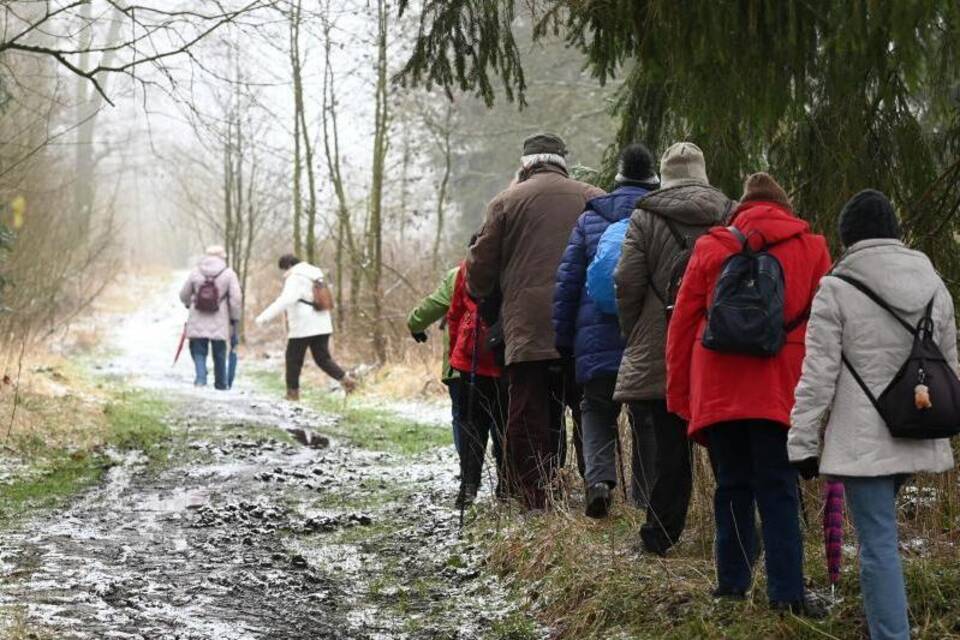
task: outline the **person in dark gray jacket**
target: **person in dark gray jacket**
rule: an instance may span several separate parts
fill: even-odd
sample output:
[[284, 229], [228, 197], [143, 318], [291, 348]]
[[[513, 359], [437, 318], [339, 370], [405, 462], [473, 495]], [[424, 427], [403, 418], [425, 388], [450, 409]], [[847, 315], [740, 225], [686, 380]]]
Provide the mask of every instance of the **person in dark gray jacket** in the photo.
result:
[[617, 402], [629, 403], [640, 432], [652, 431], [654, 445], [645, 454], [635, 446], [635, 457], [640, 454], [633, 474], [643, 473], [652, 480], [650, 495], [646, 497], [647, 519], [641, 530], [642, 544], [647, 551], [662, 555], [677, 541], [685, 526], [692, 485], [691, 454], [684, 421], [667, 411], [665, 349], [671, 275], [680, 254], [690, 251], [698, 237], [722, 222], [735, 204], [721, 191], [709, 185], [702, 151], [692, 142], [679, 142], [670, 147], [661, 158], [661, 188], [638, 201], [627, 231], [615, 276], [620, 326], [627, 343], [618, 374], [614, 397]]

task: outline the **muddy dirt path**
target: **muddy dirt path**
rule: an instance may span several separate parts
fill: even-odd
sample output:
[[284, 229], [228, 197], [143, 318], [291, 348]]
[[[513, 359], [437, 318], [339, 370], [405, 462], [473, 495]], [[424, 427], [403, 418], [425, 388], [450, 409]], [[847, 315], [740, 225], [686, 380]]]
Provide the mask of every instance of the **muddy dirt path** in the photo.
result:
[[191, 389], [188, 358], [175, 370], [169, 365], [181, 310], [160, 301], [123, 320], [102, 371], [162, 394], [171, 404], [172, 464], [160, 471], [149, 469], [140, 455], [117, 459], [101, 486], [78, 497], [70, 506], [3, 533], [0, 551], [0, 606], [20, 610], [40, 638], [213, 640], [353, 638], [360, 639], [495, 638], [496, 624], [511, 612], [500, 584], [482, 572], [477, 551], [458, 539], [458, 514], [453, 510], [455, 455], [445, 448], [410, 457], [366, 450], [323, 437], [309, 447], [290, 437], [289, 430], [304, 429], [321, 434], [340, 419], [287, 404], [242, 383], [230, 393]]

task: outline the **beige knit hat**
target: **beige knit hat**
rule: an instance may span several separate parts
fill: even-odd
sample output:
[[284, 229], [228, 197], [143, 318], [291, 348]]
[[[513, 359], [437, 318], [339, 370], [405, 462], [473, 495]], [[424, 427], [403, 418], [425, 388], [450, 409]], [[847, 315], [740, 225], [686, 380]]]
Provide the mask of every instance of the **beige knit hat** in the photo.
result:
[[789, 197], [780, 184], [769, 174], [765, 172], [757, 172], [747, 177], [744, 184], [744, 192], [741, 198], [740, 202], [755, 201], [761, 201], [774, 202], [780, 204], [789, 209], [793, 208]]
[[698, 146], [690, 142], [678, 142], [669, 147], [662, 156], [660, 162], [661, 188], [668, 188], [692, 184], [709, 185], [703, 153]]

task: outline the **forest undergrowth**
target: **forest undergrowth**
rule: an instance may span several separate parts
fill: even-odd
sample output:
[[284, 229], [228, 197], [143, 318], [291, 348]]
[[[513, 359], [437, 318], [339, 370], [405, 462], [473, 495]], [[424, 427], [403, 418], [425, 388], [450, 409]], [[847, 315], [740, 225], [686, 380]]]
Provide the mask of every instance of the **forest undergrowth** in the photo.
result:
[[[755, 587], [745, 603], [718, 602], [709, 595], [715, 584], [713, 560], [712, 481], [709, 465], [701, 454], [698, 461], [689, 523], [681, 543], [665, 559], [641, 552], [638, 531], [645, 518], [644, 513], [624, 503], [621, 495], [609, 518], [598, 522], [582, 515], [582, 496], [575, 470], [564, 470], [572, 491], [546, 514], [522, 515], [502, 505], [483, 504], [470, 534], [488, 548], [490, 568], [510, 583], [514, 593], [540, 621], [552, 628], [557, 639], [661, 638], [772, 639], [814, 638], [867, 639], [857, 576], [856, 541], [850, 523], [846, 521], [842, 576], [834, 594], [829, 587], [823, 543], [819, 482], [805, 483], [805, 564], [809, 589], [830, 608], [830, 618], [820, 623], [772, 613], [767, 606], [762, 560], [757, 564]], [[960, 612], [955, 605], [960, 593], [960, 567], [958, 560], [957, 475], [951, 473], [942, 477], [918, 477], [906, 487], [899, 501], [901, 534], [913, 637], [920, 639], [960, 638]]]

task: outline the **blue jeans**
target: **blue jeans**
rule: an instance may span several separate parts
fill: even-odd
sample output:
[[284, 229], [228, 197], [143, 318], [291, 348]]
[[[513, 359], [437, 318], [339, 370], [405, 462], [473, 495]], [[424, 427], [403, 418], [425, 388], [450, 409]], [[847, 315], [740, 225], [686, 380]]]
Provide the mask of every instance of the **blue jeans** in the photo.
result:
[[452, 432], [455, 449], [459, 455], [461, 452], [461, 412], [460, 407], [463, 383], [461, 378], [453, 378], [446, 382], [448, 389], [451, 402], [452, 416]]
[[896, 495], [905, 478], [901, 476], [882, 476], [878, 477], [842, 477], [847, 500], [860, 544], [860, 583], [871, 640], [908, 640], [910, 635], [904, 580], [899, 552], [896, 513]]
[[212, 344], [214, 367], [215, 389], [224, 390], [228, 389], [227, 380], [227, 342], [223, 340], [195, 339], [189, 339], [190, 352], [194, 362], [196, 375], [195, 382], [196, 386], [205, 386], [207, 382], [207, 358]]
[[804, 595], [803, 572], [803, 547], [799, 519], [799, 498], [796, 471], [789, 465], [786, 446], [787, 430], [777, 423], [761, 420], [746, 420], [715, 425], [708, 430], [708, 447], [716, 467], [717, 485], [714, 501], [716, 524], [716, 559], [719, 588], [746, 593], [752, 584], [753, 561], [757, 553], [755, 535], [755, 508], [759, 509], [765, 553], [768, 597], [771, 602], [791, 602], [801, 600]]

